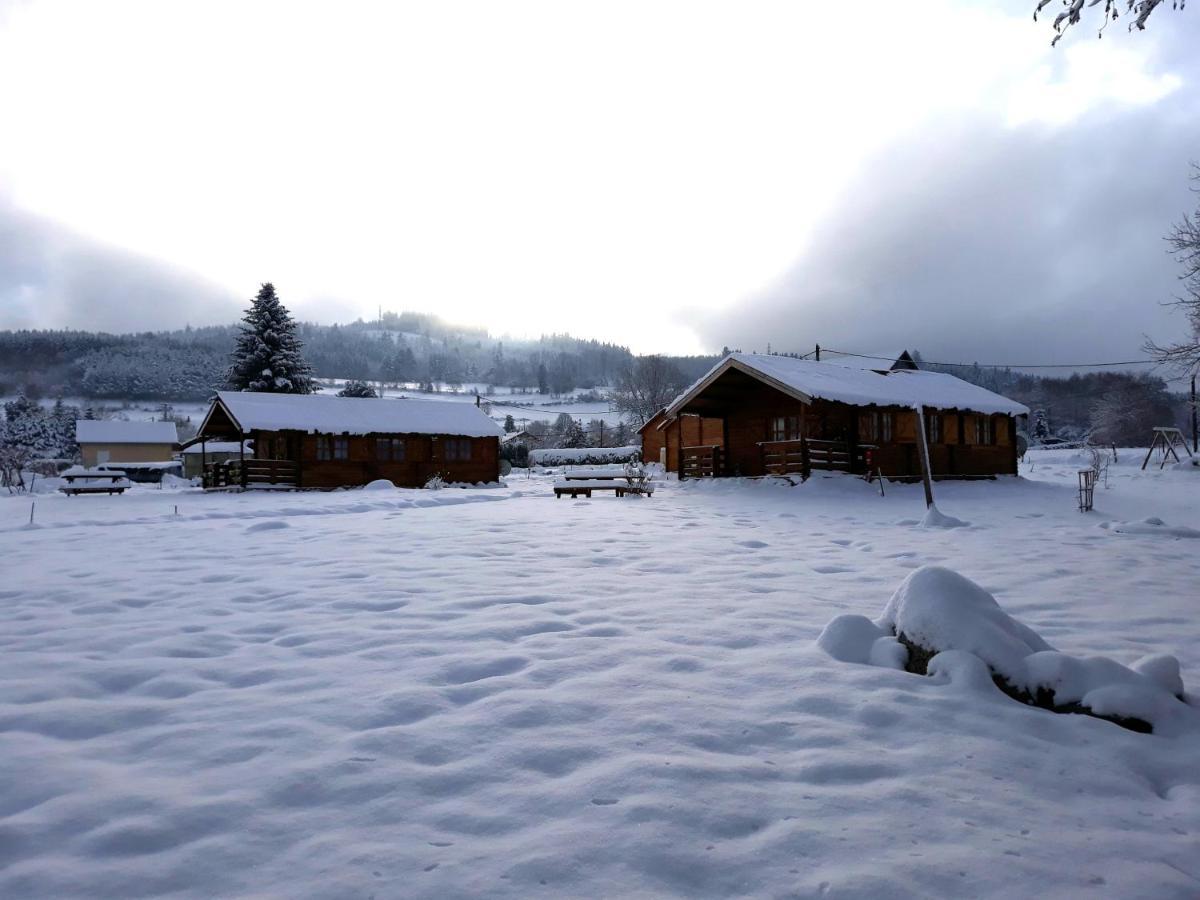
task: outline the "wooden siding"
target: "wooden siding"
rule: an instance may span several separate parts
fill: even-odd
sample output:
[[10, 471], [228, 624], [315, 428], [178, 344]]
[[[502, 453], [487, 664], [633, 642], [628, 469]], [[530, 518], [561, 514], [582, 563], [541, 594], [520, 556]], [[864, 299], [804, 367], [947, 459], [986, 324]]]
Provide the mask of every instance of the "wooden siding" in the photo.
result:
[[[165, 443], [85, 443], [80, 445], [81, 455], [84, 467], [93, 467], [102, 462], [108, 464], [124, 462], [156, 462], [171, 461], [175, 455], [174, 445]], [[100, 451], [108, 451], [108, 460], [99, 460]]]
[[[307, 488], [330, 488], [362, 485], [377, 479], [387, 479], [402, 487], [421, 487], [436, 474], [450, 482], [493, 482], [499, 479], [499, 437], [467, 438], [445, 435], [372, 434], [368, 435], [319, 435], [297, 432], [257, 432], [253, 434], [256, 451], [264, 459], [276, 458], [291, 459], [299, 463], [299, 486]], [[376, 440], [380, 438], [399, 439], [405, 441], [405, 459], [399, 462], [377, 459]], [[318, 437], [347, 440], [347, 459], [318, 459]], [[446, 460], [443, 451], [446, 440], [462, 440], [471, 443], [470, 460]]]

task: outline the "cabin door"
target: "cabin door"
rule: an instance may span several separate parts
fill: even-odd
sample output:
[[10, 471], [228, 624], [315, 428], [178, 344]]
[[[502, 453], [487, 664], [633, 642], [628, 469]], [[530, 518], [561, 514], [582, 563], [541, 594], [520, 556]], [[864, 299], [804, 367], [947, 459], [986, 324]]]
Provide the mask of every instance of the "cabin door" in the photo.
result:
[[295, 461], [298, 457], [298, 447], [296, 438], [291, 435], [280, 435], [276, 434], [266, 438], [264, 442], [264, 453], [262, 458]]

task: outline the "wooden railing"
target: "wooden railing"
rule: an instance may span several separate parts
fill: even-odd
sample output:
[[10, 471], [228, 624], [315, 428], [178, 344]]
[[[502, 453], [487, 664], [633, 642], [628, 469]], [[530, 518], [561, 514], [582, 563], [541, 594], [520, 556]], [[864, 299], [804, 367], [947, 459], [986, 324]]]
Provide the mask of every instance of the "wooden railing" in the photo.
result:
[[721, 457], [722, 449], [718, 446], [694, 446], [680, 448], [680, 459], [679, 474], [681, 479], [692, 478], [709, 478], [718, 477], [721, 473]]
[[853, 458], [851, 444], [844, 442], [836, 441], [806, 440], [807, 452], [810, 470], [851, 471]]
[[790, 475], [799, 475], [803, 478], [807, 478], [809, 469], [806, 447], [807, 442], [802, 439], [792, 440], [763, 442], [759, 444], [762, 456], [764, 474], [779, 476]]
[[856, 466], [856, 451], [848, 442], [807, 439], [761, 442], [759, 446], [762, 456], [763, 472], [768, 475], [781, 476], [797, 475], [806, 480], [814, 470], [851, 472], [862, 468], [862, 450], [857, 451], [858, 462]]
[[203, 475], [203, 487], [208, 488], [230, 488], [235, 487], [244, 489], [260, 487], [299, 487], [299, 465], [293, 460], [248, 459], [226, 461], [209, 465]]

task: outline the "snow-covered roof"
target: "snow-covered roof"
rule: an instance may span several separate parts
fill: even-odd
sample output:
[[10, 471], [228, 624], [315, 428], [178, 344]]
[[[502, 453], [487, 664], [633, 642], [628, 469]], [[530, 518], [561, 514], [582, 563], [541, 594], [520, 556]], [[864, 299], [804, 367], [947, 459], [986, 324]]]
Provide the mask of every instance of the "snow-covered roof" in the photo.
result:
[[956, 409], [991, 414], [1024, 415], [1030, 410], [1022, 404], [948, 374], [918, 370], [898, 370], [885, 373], [823, 361], [819, 362], [772, 355], [733, 353], [719, 362], [701, 378], [677, 397], [668, 408], [668, 415], [675, 415], [697, 394], [730, 368], [737, 369], [805, 402], [821, 399], [859, 406], [897, 406], [912, 407], [918, 404], [934, 409]]
[[473, 404], [454, 402], [410, 399], [352, 398], [318, 394], [307, 395], [221, 391], [217, 398], [244, 432], [255, 430], [271, 431], [294, 430], [312, 433], [353, 434], [441, 434], [474, 437], [502, 436], [503, 429]]
[[76, 420], [76, 442], [82, 443], [131, 444], [175, 444], [178, 438], [175, 422], [148, 421], [99, 420]]

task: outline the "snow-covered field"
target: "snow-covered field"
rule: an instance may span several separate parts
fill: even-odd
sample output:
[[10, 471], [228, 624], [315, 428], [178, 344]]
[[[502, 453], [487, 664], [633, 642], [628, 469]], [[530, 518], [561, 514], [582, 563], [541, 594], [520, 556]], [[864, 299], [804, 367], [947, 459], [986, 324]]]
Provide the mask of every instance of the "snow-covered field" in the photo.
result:
[[1154, 651], [1177, 654], [1192, 698], [1200, 675], [1200, 539], [1200, 469], [1139, 472], [1133, 452], [1124, 453], [1088, 515], [1075, 511], [1076, 453], [1037, 451], [1019, 479], [937, 486], [939, 508], [967, 527], [921, 528], [921, 488], [829, 478], [794, 487], [751, 482], [667, 483], [651, 498], [553, 500], [549, 476], [512, 475], [504, 487], [465, 490], [223, 495], [139, 488], [119, 498], [37, 496], [36, 528], [27, 528], [29, 497], [0, 500], [0, 897], [699, 897], [1195, 897], [1200, 894], [1200, 735], [1141, 735], [1093, 718], [1040, 711], [924, 676], [834, 660], [814, 644], [825, 623], [842, 612], [877, 616], [911, 570], [932, 562], [968, 575], [1059, 650], [1129, 662]]

